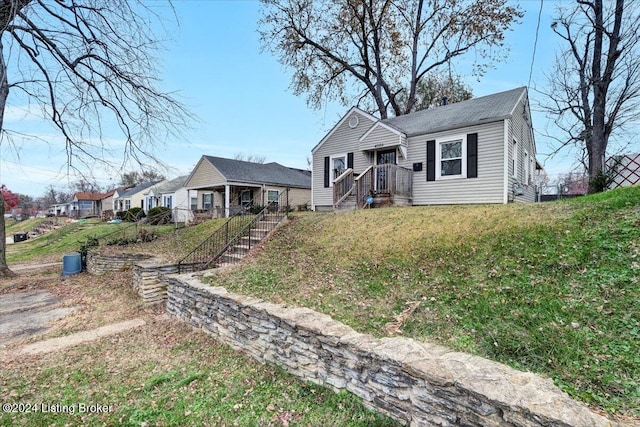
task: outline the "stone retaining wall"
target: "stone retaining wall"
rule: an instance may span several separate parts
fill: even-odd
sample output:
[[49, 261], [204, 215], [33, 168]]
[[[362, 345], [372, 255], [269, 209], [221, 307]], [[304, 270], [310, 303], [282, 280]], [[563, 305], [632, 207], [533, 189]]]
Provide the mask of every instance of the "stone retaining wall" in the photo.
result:
[[134, 288], [143, 299], [144, 303], [148, 305], [158, 303], [167, 299], [167, 283], [164, 279], [164, 275], [177, 273], [179, 270], [178, 264], [170, 264], [160, 265], [153, 263], [138, 263], [133, 267], [134, 275]]
[[399, 421], [415, 426], [501, 426], [594, 427], [615, 425], [606, 419], [592, 412], [585, 406], [571, 399], [548, 380], [531, 373], [525, 373], [479, 357], [452, 351], [446, 348], [405, 338], [377, 338], [359, 333], [325, 315], [303, 308], [291, 308], [228, 292], [224, 288], [207, 286], [191, 275], [174, 275], [165, 278], [168, 284], [167, 312], [261, 361], [273, 363], [304, 379], [340, 390], [347, 390], [361, 397], [368, 406]]
[[89, 251], [87, 255], [86, 269], [90, 274], [101, 275], [113, 271], [121, 271], [131, 268], [137, 263], [154, 258], [152, 255], [135, 253], [123, 253], [117, 254], [103, 253], [99, 251]]

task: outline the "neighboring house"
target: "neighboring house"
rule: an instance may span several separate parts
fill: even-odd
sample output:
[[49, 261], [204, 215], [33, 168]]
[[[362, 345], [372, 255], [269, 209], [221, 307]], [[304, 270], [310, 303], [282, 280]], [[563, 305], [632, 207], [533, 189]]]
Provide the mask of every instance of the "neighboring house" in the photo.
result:
[[[173, 210], [173, 214], [172, 221], [188, 223], [193, 219], [191, 209], [189, 192], [184, 185], [189, 176], [182, 176], [172, 180], [151, 188], [145, 195], [147, 201], [145, 211], [158, 206], [167, 207]], [[197, 199], [197, 194], [194, 195]]]
[[71, 202], [70, 211], [67, 213], [69, 217], [76, 218], [81, 218], [91, 216], [98, 216], [101, 214], [102, 206], [102, 199], [105, 197], [104, 193], [92, 192], [78, 192], [74, 194], [74, 198]]
[[147, 209], [145, 202], [145, 194], [149, 192], [152, 187], [157, 186], [166, 182], [166, 180], [159, 180], [157, 181], [148, 182], [124, 189], [117, 189], [112, 196], [114, 212], [121, 212], [126, 211], [134, 207], [139, 207], [146, 211]]
[[381, 120], [354, 106], [312, 150], [313, 163], [312, 209], [317, 210], [329, 210], [342, 207], [364, 206], [367, 199], [383, 204], [406, 204], [413, 205], [528, 202], [535, 202], [534, 172], [541, 168], [537, 161], [527, 90], [523, 87], [504, 92]]
[[100, 214], [103, 220], [109, 220], [114, 219], [115, 214], [114, 211], [114, 197], [118, 191], [122, 192], [132, 187], [133, 186], [122, 186], [104, 193], [101, 201], [102, 209]]
[[636, 185], [640, 184], [640, 153], [638, 154], [632, 154], [611, 156], [606, 162], [607, 170], [611, 180], [609, 185], [609, 189]]
[[189, 193], [190, 205], [193, 210], [210, 212], [213, 217], [228, 217], [234, 213], [254, 205], [264, 206], [278, 198], [289, 187], [289, 205], [293, 208], [309, 204], [311, 197], [311, 174], [307, 171], [291, 168], [275, 163], [262, 164], [204, 155], [200, 160], [184, 184]]
[[59, 216], [68, 216], [68, 215], [71, 210], [71, 202], [65, 202], [67, 203], [62, 203], [51, 205], [48, 210], [48, 214], [50, 215]]

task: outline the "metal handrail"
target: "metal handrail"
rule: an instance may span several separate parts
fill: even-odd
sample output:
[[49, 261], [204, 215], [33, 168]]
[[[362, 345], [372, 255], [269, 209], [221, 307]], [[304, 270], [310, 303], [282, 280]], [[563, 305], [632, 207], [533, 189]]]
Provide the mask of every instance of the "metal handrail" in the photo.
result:
[[275, 219], [272, 223], [273, 226], [266, 232], [271, 231], [280, 220], [288, 215], [289, 209], [289, 189], [288, 189], [280, 195], [278, 199], [271, 202], [266, 206], [257, 214], [253, 216], [247, 221], [247, 215], [243, 212], [237, 214], [230, 218], [216, 231], [181, 260], [178, 263], [179, 272], [194, 271], [206, 269], [216, 262], [230, 249], [236, 246], [245, 237], [249, 237], [248, 242], [248, 249], [251, 249], [252, 239], [251, 232], [257, 229], [257, 224], [269, 216]]

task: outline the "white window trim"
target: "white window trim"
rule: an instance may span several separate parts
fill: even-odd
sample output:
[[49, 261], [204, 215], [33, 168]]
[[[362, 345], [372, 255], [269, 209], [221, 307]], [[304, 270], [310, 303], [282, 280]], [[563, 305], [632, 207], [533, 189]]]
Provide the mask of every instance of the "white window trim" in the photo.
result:
[[333, 160], [339, 158], [344, 158], [345, 170], [347, 169], [347, 153], [341, 153], [343, 154], [339, 154], [330, 156], [330, 160], [329, 165], [330, 168], [329, 173], [330, 178], [329, 182], [329, 186], [332, 187], [335, 179], [333, 172], [334, 171], [333, 166]]
[[278, 200], [280, 196], [280, 190], [276, 189], [267, 189], [267, 198], [266, 200], [267, 204], [272, 202], [269, 201], [269, 192], [276, 192], [277, 194], [275, 201], [279, 201]]
[[[436, 180], [440, 180], [463, 179], [467, 177], [467, 137], [465, 133], [461, 135], [454, 135], [444, 138], [436, 139]], [[448, 175], [442, 176], [441, 163], [441, 145], [444, 143], [448, 143], [458, 141], [458, 140], [462, 141], [461, 174], [455, 175]]]

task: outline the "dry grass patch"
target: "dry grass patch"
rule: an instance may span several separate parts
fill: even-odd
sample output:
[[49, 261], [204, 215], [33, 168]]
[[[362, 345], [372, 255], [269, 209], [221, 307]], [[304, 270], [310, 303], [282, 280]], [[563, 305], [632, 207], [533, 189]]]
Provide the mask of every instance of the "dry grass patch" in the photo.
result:
[[[59, 323], [55, 335], [74, 331], [83, 325], [87, 330], [106, 321], [132, 316], [144, 318], [146, 324], [133, 330], [67, 349], [38, 356], [14, 357], [15, 352], [3, 352], [0, 368], [0, 387], [3, 391], [3, 403], [22, 403], [32, 405], [60, 405], [75, 408], [75, 413], [32, 412], [28, 413], [0, 413], [0, 425], [95, 426], [113, 425], [130, 426], [196, 426], [247, 425], [281, 426], [298, 425], [393, 426], [398, 424], [365, 409], [357, 398], [344, 393], [340, 394], [300, 381], [276, 368], [260, 364], [188, 325], [161, 314], [165, 307], [159, 306], [152, 310], [143, 309], [122, 275], [115, 274], [96, 277], [81, 275], [64, 280], [45, 274], [37, 274], [38, 280], [29, 284], [27, 278], [1, 284], [0, 292], [29, 288], [42, 288], [84, 305], [87, 309], [78, 316]], [[103, 413], [77, 413], [80, 403], [88, 405], [100, 404], [110, 409]], [[15, 349], [20, 344], [13, 344], [8, 349]]]
[[[236, 292], [290, 305], [305, 306], [327, 314], [359, 331], [382, 337], [391, 332], [441, 344], [509, 364], [514, 367], [547, 375], [572, 396], [614, 415], [640, 416], [640, 355], [640, 281], [638, 277], [638, 231], [640, 224], [640, 186], [567, 202], [543, 204], [512, 204], [504, 206], [455, 206], [373, 209], [334, 214], [297, 214], [291, 224], [277, 231], [273, 239], [265, 244], [264, 250], [238, 268], [212, 276], [211, 283]], [[416, 302], [421, 302], [409, 313], [406, 309]]]

